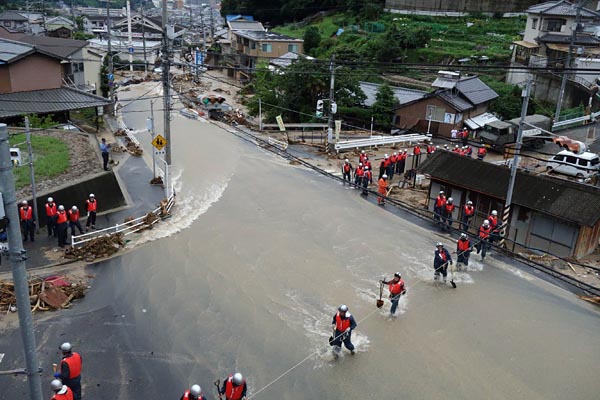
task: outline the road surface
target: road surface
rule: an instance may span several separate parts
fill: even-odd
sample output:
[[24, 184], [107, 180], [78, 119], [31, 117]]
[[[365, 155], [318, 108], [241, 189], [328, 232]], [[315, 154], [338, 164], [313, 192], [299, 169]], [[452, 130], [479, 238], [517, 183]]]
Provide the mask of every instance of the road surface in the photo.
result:
[[[362, 399], [366, 398], [425, 399], [595, 399], [600, 389], [597, 370], [600, 353], [600, 320], [598, 310], [569, 293], [489, 256], [483, 264], [475, 254], [469, 270], [456, 276], [458, 288], [433, 282], [432, 260], [436, 240], [452, 246], [452, 242], [421, 223], [378, 207], [352, 190], [262, 150], [209, 123], [188, 120], [176, 115], [173, 121], [173, 168], [178, 196], [176, 215], [159, 228], [146, 233], [139, 241], [145, 243], [133, 251], [89, 268], [96, 276], [90, 294], [72, 309], [36, 318], [40, 348], [45, 369], [56, 359], [60, 341], [71, 340], [84, 357], [84, 396], [88, 399], [176, 399], [192, 383], [199, 383], [210, 398], [216, 398], [212, 381], [238, 370], [244, 374], [256, 399]], [[332, 316], [340, 303], [346, 303], [360, 324], [352, 336], [358, 352], [333, 361], [327, 344]], [[389, 317], [389, 301], [382, 310], [375, 309], [379, 277], [401, 271], [409, 289], [396, 317]], [[0, 370], [19, 365], [19, 336], [13, 329], [0, 337], [0, 353], [7, 353]], [[144, 128], [148, 101], [138, 101], [130, 105], [125, 120], [132, 128]], [[14, 399], [26, 389], [22, 381], [0, 376], [0, 399]], [[149, 143], [149, 136], [140, 133], [141, 140]], [[143, 93], [140, 87], [129, 94]]]

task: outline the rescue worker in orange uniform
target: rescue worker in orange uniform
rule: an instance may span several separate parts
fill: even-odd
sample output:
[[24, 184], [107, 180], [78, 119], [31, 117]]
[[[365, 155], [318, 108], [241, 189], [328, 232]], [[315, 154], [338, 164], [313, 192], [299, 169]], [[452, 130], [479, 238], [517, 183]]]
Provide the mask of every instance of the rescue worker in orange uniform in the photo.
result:
[[74, 400], [74, 395], [72, 391], [69, 387], [65, 385], [58, 379], [54, 379], [51, 383], [51, 388], [54, 394], [50, 400]]
[[342, 167], [342, 171], [344, 183], [345, 185], [346, 181], [350, 184], [351, 184], [351, 176], [353, 169], [352, 165], [347, 158], [346, 158]]
[[57, 236], [56, 229], [57, 205], [52, 197], [48, 197], [47, 202], [45, 205], [46, 215], [46, 220], [48, 235], [48, 237], [54, 236], [55, 237]]
[[82, 359], [79, 353], [72, 351], [71, 343], [65, 342], [59, 348], [62, 352], [62, 359], [60, 363], [60, 372], [55, 372], [54, 377], [59, 379], [73, 391], [73, 400], [81, 400], [81, 381]]
[[222, 394], [225, 395], [226, 400], [237, 400], [246, 399], [247, 386], [246, 382], [241, 373], [237, 372], [236, 374], [230, 375], [224, 380], [221, 388], [219, 392], [220, 398]]
[[93, 193], [91, 193], [86, 201], [85, 205], [85, 209], [88, 215], [86, 223], [86, 231], [90, 231], [89, 230], [90, 225], [94, 230], [95, 228], [97, 208], [97, 202]]
[[462, 216], [461, 229], [467, 232], [470, 226], [471, 220], [473, 218], [475, 211], [472, 201], [467, 201], [466, 205], [464, 205], [462, 212]]
[[465, 233], [462, 233], [457, 243], [457, 248], [456, 252], [457, 256], [457, 266], [460, 270], [461, 263], [468, 267], [469, 256], [473, 248], [470, 241]]
[[403, 174], [405, 170], [405, 166], [407, 157], [407, 150], [403, 150], [403, 151], [399, 153], [398, 159], [396, 165], [396, 173], [399, 174]]
[[68, 212], [68, 216], [69, 226], [71, 230], [71, 235], [75, 237], [75, 227], [77, 227], [81, 235], [82, 234], [84, 233], [83, 229], [79, 220], [80, 216], [80, 213], [77, 207], [78, 206], [72, 206], [72, 207]]
[[389, 293], [390, 291], [389, 297], [392, 304], [390, 311], [391, 315], [394, 316], [397, 309], [398, 305], [401, 295], [406, 294], [406, 291], [404, 282], [401, 278], [400, 272], [396, 272], [392, 280], [388, 281], [382, 280], [381, 283], [389, 285]]
[[387, 174], [390, 181], [392, 180], [395, 172], [396, 166], [398, 159], [397, 153], [395, 151], [389, 159], [390, 162], [388, 168], [387, 166], [386, 174]]
[[453, 198], [449, 197], [446, 202], [446, 204], [444, 208], [444, 213], [442, 218], [444, 223], [443, 228], [445, 230], [451, 231], [452, 227], [453, 219], [453, 213], [455, 209], [455, 205], [453, 203]]
[[338, 311], [333, 317], [332, 324], [333, 336], [333, 340], [330, 341], [330, 345], [334, 347], [333, 352], [336, 359], [341, 350], [342, 342], [347, 349], [354, 355], [355, 353], [355, 347], [351, 341], [351, 334], [357, 325], [354, 317], [350, 314], [346, 305], [343, 304], [339, 306]]
[[362, 182], [364, 175], [364, 169], [362, 163], [359, 163], [359, 165], [356, 169], [354, 173], [354, 177], [355, 181], [354, 183], [356, 188], [362, 186]]
[[362, 181], [362, 185], [363, 189], [362, 194], [366, 196], [368, 196], [368, 185], [373, 182], [372, 181], [372, 174], [371, 170], [367, 167], [365, 167], [364, 174]]
[[186, 390], [180, 399], [181, 400], [206, 400], [206, 398], [202, 393], [201, 387], [199, 385], [195, 384], [193, 385], [192, 385], [190, 389]]
[[434, 205], [434, 218], [436, 221], [440, 221], [440, 218], [444, 215], [446, 203], [446, 198], [444, 192], [445, 191], [440, 191], [437, 197], [436, 198]]
[[443, 281], [446, 282], [447, 278], [447, 272], [448, 264], [452, 265], [453, 263], [450, 253], [444, 248], [442, 243], [438, 242], [436, 245], [436, 250], [434, 256], [434, 280], [438, 280], [441, 272], [443, 277]]
[[68, 224], [68, 216], [63, 205], [60, 205], [58, 208], [56, 225], [56, 229], [58, 241], [58, 246], [63, 247], [67, 244], [67, 240], [68, 232], [67, 234]]
[[23, 200], [20, 207], [19, 212], [20, 218], [23, 237], [23, 242], [27, 242], [28, 236], [33, 243], [34, 240], [35, 222], [33, 216], [33, 209], [29, 205], [27, 201]]
[[481, 251], [481, 260], [485, 259], [487, 250], [489, 247], [489, 241], [491, 230], [490, 224], [488, 220], [484, 220], [483, 224], [479, 228], [478, 234], [479, 238], [479, 242], [475, 246], [478, 255]]
[[478, 148], [477, 155], [477, 159], [479, 160], [483, 160], [485, 157], [487, 153], [486, 147], [482, 145], [482, 146]]
[[359, 156], [359, 163], [365, 163], [366, 159], [368, 159], [368, 157], [365, 151], [363, 150], [362, 150]]
[[491, 232], [489, 238], [489, 243], [493, 243], [498, 240], [499, 236], [499, 227], [498, 214], [496, 210], [492, 210], [490, 217], [489, 215], [487, 219], [488, 220], [491, 228]]
[[368, 157], [369, 156], [365, 156], [363, 163], [364, 167], [367, 168], [372, 171], [372, 166], [371, 162]]
[[389, 158], [388, 154], [385, 154], [384, 157], [385, 158], [381, 160], [379, 168], [379, 174], [378, 179], [382, 179], [381, 178], [385, 173], [386, 175], [387, 168], [389, 164]]
[[385, 198], [387, 194], [387, 189], [388, 185], [387, 180], [387, 175], [383, 173], [383, 176], [379, 179], [378, 184], [378, 205], [384, 205], [385, 203]]
[[419, 144], [418, 144], [414, 146], [413, 150], [413, 154], [414, 160], [412, 168], [415, 169], [418, 167], [420, 160], [421, 149]]

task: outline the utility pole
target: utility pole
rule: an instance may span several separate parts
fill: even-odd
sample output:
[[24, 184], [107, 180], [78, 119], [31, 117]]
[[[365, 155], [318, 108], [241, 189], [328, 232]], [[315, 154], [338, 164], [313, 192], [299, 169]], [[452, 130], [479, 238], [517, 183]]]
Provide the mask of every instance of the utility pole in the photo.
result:
[[330, 68], [330, 82], [329, 103], [328, 126], [327, 147], [327, 151], [332, 151], [333, 133], [333, 126], [334, 122], [333, 117], [332, 106], [334, 101], [335, 87], [335, 54], [331, 55]]
[[210, 12], [210, 16], [211, 22], [210, 20], [211, 26], [210, 28], [211, 32], [211, 45], [214, 44], [214, 0], [209, 0]]
[[107, 57], [109, 57], [109, 62], [108, 66], [109, 70], [109, 76], [112, 76], [113, 78], [109, 80], [109, 95], [113, 109], [113, 112], [116, 112], [114, 93], [114, 74], [112, 53], [111, 40], [111, 29], [110, 6], [110, 0], [106, 0], [106, 8], [107, 18], [106, 22], [107, 26]]
[[502, 217], [501, 232], [499, 244], [501, 246], [505, 246], [505, 239], [506, 229], [508, 225], [515, 181], [520, 159], [520, 153], [523, 141], [523, 137], [524, 123], [526, 118], [530, 95], [531, 94], [532, 78], [530, 74], [527, 79], [526, 86], [523, 92], [522, 97], [524, 98], [522, 108], [516, 144], [514, 157], [512, 161], [510, 178], [504, 207]]
[[162, 0], [162, 14], [163, 36], [162, 68], [163, 80], [163, 101], [164, 132], [167, 143], [165, 147], [165, 159], [167, 165], [171, 165], [171, 143], [170, 120], [170, 112], [171, 108], [170, 101], [170, 70], [169, 47], [168, 23], [167, 4], [167, 0]]
[[39, 231], [39, 227], [38, 210], [37, 204], [36, 189], [34, 172], [33, 155], [31, 139], [31, 135], [29, 121], [28, 117], [26, 115], [25, 120], [26, 136], [26, 140], [28, 148], [29, 161], [30, 179], [32, 194], [33, 202], [33, 206], [34, 220], [36, 224], [36, 231], [40, 232]]
[[41, 371], [36, 349], [36, 344], [31, 311], [25, 259], [25, 251], [22, 245], [22, 236], [20, 231], [12, 163], [10, 156], [10, 149], [7, 125], [2, 123], [0, 127], [0, 191], [2, 195], [5, 214], [8, 219], [7, 232], [11, 267], [14, 283], [20, 330], [23, 343], [29, 389], [29, 400], [42, 400]]
[[[151, 111], [151, 115], [152, 116], [147, 119], [147, 128], [151, 135], [151, 138], [153, 142], [155, 136], [154, 125], [154, 114], [153, 107], [154, 101], [150, 101]], [[155, 159], [156, 155], [156, 149], [152, 148], [152, 156], [153, 178], [156, 178], [156, 163]]]
[[574, 47], [577, 33], [579, 31], [579, 27], [582, 5], [580, 1], [576, 6], [576, 15], [575, 26], [572, 30], [572, 34], [570, 40], [569, 49], [566, 60], [565, 67], [563, 68], [563, 72], [559, 96], [555, 113], [554, 118], [554, 123], [558, 122], [559, 120], [562, 103], [564, 99], [564, 95], [568, 78], [568, 74], [572, 71], [565, 71], [564, 68], [570, 68], [573, 48]]
[[143, 3], [141, 3], [141, 8], [140, 6], [141, 14], [142, 35], [143, 48], [144, 66], [145, 77], [148, 73], [147, 66], [148, 66], [147, 59], [146, 51], [145, 30], [145, 25], [144, 12]]
[[[130, 1], [128, 0], [126, 3], [127, 18], [128, 32], [128, 42], [129, 40], [128, 46], [133, 47], [132, 29], [131, 12]], [[128, 48], [129, 56], [129, 60], [130, 72], [133, 72], [133, 54]]]

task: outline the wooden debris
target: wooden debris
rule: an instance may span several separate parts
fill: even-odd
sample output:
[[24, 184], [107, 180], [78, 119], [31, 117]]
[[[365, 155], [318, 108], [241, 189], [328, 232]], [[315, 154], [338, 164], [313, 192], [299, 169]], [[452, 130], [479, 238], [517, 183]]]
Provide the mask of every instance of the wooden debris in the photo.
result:
[[124, 238], [122, 233], [114, 233], [116, 234], [107, 235], [94, 238], [87, 242], [81, 247], [75, 248], [67, 247], [65, 251], [65, 258], [92, 261], [99, 258], [107, 257], [115, 253], [120, 249], [125, 246]]
[[569, 262], [567, 262], [567, 264], [571, 269], [574, 273], [578, 273], [577, 272], [574, 268], [572, 264]]
[[580, 298], [584, 300], [592, 303], [598, 305], [600, 305], [600, 296], [577, 296]]
[[[60, 277], [60, 281], [53, 279], [47, 280], [40, 278], [33, 278], [28, 281], [30, 302], [32, 311], [47, 311], [52, 309], [69, 308], [72, 300], [84, 297], [87, 286], [86, 282], [70, 283], [68, 277]], [[0, 311], [13, 312], [15, 311], [10, 307], [16, 305], [16, 296], [13, 282], [5, 281], [0, 281]], [[56, 281], [61, 286], [55, 286], [52, 282]], [[67, 281], [67, 285], [62, 284]]]

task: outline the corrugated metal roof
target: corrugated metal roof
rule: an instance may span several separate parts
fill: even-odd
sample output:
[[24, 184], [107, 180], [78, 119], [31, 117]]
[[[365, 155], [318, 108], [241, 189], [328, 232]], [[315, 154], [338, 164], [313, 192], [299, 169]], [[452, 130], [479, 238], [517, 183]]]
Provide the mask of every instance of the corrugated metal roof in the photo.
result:
[[42, 36], [35, 36], [24, 34], [15, 37], [15, 40], [33, 45], [39, 50], [47, 54], [53, 55], [59, 58], [66, 58], [73, 53], [87, 45], [87, 41], [66, 39]]
[[436, 92], [436, 96], [444, 101], [460, 112], [467, 110], [473, 107], [473, 105], [464, 99], [458, 94], [454, 94], [450, 91], [440, 91]]
[[461, 78], [456, 87], [459, 92], [474, 105], [478, 105], [499, 97], [497, 93], [494, 91], [476, 76]]
[[[532, 14], [540, 14], [562, 16], [576, 16], [577, 13], [575, 4], [565, 0], [559, 1], [552, 1], [534, 5], [528, 8], [525, 12]], [[600, 13], [584, 7], [581, 8], [581, 17], [596, 18], [600, 17]]]
[[33, 113], [48, 113], [79, 109], [98, 106], [102, 106], [110, 104], [110, 100], [71, 88], [63, 87], [61, 88], [0, 94], [0, 118], [15, 116]]
[[28, 22], [28, 18], [14, 11], [7, 11], [0, 14], [0, 21], [11, 21]]
[[[570, 42], [572, 35], [565, 35], [553, 33], [548, 33], [538, 38], [539, 41], [545, 43], [570, 44]], [[600, 39], [590, 34], [578, 34], [575, 38], [574, 44], [581, 45], [593, 45], [597, 46], [600, 45]]]
[[238, 36], [244, 37], [252, 40], [261, 41], [271, 41], [294, 42], [303, 42], [303, 39], [294, 38], [274, 32], [270, 31], [244, 30], [236, 30], [235, 33]]
[[[559, 219], [587, 226], [594, 226], [600, 219], [600, 188], [585, 185], [544, 175], [534, 175], [519, 171], [516, 178], [513, 196], [513, 203], [522, 206], [553, 216]], [[500, 199], [505, 199], [507, 189], [511, 171], [507, 167], [477, 160], [444, 151], [434, 152], [419, 168], [419, 170], [439, 180]]]
[[[396, 87], [390, 86], [390, 87], [394, 93], [394, 97], [395, 97], [399, 104], [404, 104], [425, 97], [428, 93], [424, 91], [409, 89], [400, 87]], [[359, 82], [360, 87], [366, 97], [363, 103], [365, 106], [370, 107], [375, 103], [378, 90], [381, 85], [373, 83], [365, 82]]]
[[14, 61], [22, 57], [35, 51], [34, 47], [28, 44], [22, 43], [16, 41], [5, 39], [0, 38], [0, 61], [5, 63], [9, 63]]
[[262, 23], [254, 21], [241, 21], [236, 20], [232, 21], [226, 22], [231, 30], [238, 30], [259, 31], [264, 31], [265, 29]]

